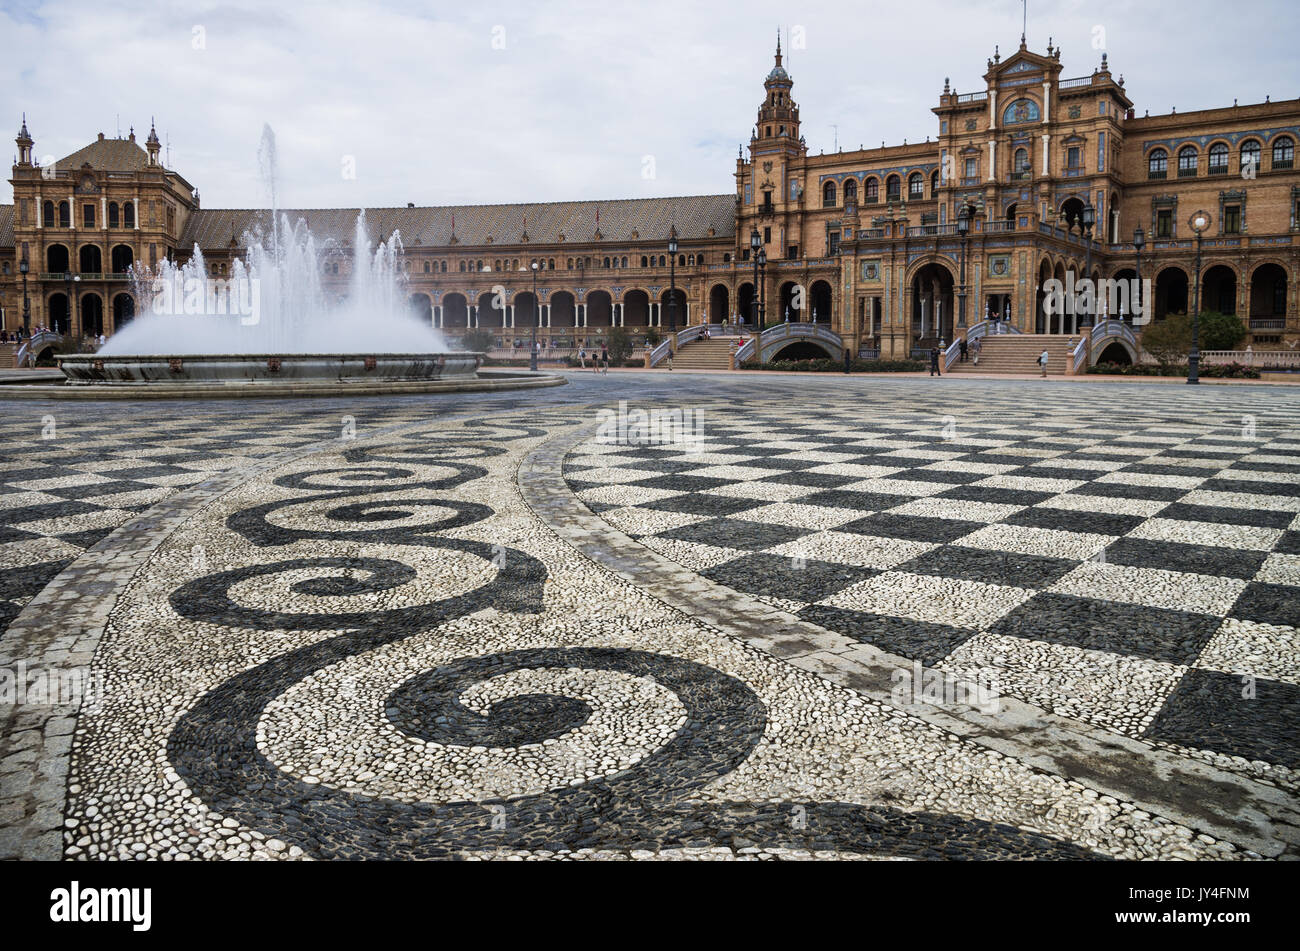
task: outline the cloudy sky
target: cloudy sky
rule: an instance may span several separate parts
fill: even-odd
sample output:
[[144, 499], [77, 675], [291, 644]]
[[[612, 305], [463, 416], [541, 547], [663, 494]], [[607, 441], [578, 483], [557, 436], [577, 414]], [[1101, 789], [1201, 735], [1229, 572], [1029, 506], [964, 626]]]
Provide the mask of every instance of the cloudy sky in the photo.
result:
[[[103, 133], [146, 135], [151, 115], [170, 150], [170, 164], [200, 188], [204, 207], [245, 207], [265, 204], [256, 153], [264, 123], [273, 127], [279, 143], [282, 206], [315, 207], [563, 200], [731, 192], [737, 145], [748, 140], [779, 27], [792, 31], [787, 61], [810, 150], [913, 141], [936, 134], [935, 105], [946, 75], [960, 92], [976, 91], [996, 43], [1005, 57], [1016, 49], [1021, 29], [1021, 0], [910, 0], [903, 4], [688, 0], [540, 0], [513, 2], [183, 2], [0, 0], [0, 127], [14, 135], [25, 110], [39, 156], [63, 157]], [[1300, 60], [1295, 54], [1300, 8], [1289, 0], [1242, 5], [1213, 0], [1029, 0], [1028, 37], [1031, 49], [1060, 45], [1065, 78], [1091, 73], [1104, 48], [1140, 112], [1161, 113], [1300, 96]], [[8, 182], [0, 187], [0, 203], [13, 200]]]

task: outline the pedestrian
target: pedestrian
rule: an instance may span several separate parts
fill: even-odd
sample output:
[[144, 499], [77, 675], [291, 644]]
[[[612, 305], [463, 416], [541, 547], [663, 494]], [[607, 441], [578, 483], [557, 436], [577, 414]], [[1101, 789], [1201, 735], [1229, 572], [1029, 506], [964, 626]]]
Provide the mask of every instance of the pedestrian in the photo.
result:
[[968, 359], [969, 346], [967, 340], [963, 337], [960, 342], [960, 360], [965, 363]]
[[980, 338], [976, 338], [971, 344], [971, 348], [973, 352], [972, 359], [973, 365], [978, 366], [981, 350], [982, 352], [982, 343]]
[[940, 363], [939, 365], [940, 350], [937, 345], [930, 348], [930, 376], [941, 376]]
[[1048, 350], [1044, 348], [1038, 359], [1040, 366], [1042, 379], [1047, 377], [1047, 368], [1049, 356]]
[[578, 357], [581, 369], [585, 369], [585, 362], [586, 354], [585, 347], [579, 347]]
[[604, 375], [607, 375], [609, 366], [609, 354], [607, 344], [602, 344], [601, 355], [601, 361], [602, 371]]

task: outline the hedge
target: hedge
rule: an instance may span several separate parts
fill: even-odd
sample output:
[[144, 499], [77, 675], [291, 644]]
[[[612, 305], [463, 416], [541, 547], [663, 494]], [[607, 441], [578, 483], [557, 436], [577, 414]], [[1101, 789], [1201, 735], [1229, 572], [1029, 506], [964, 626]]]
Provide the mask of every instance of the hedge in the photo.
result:
[[[1144, 364], [1126, 364], [1100, 363], [1088, 368], [1087, 373], [1092, 374], [1139, 376], [1185, 377], [1189, 374], [1188, 367]], [[1199, 368], [1199, 376], [1209, 378], [1261, 379], [1261, 375], [1258, 369], [1235, 363], [1206, 365]]]
[[[742, 368], [748, 370], [763, 370], [787, 372], [820, 372], [825, 373], [844, 372], [844, 360], [826, 358], [807, 360], [783, 360], [767, 361], [761, 364], [753, 360], [743, 362]], [[868, 360], [854, 359], [850, 365], [851, 372], [862, 373], [903, 372], [923, 372], [927, 366], [924, 362], [908, 360]]]

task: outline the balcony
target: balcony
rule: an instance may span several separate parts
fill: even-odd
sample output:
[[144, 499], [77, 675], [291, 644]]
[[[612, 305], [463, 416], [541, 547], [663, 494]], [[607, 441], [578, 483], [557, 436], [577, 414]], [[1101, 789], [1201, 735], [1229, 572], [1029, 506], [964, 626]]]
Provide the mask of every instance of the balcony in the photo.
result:
[[977, 186], [980, 184], [978, 176], [965, 176], [961, 178], [961, 185], [964, 187], [970, 187]]
[[1014, 171], [1011, 175], [1011, 181], [1029, 181], [1032, 177], [1032, 171], [1028, 169]]
[[1092, 85], [1092, 76], [1086, 76], [1059, 81], [1058, 88], [1062, 89], [1077, 88]]
[[1251, 330], [1285, 330], [1286, 318], [1284, 317], [1250, 317], [1249, 324]]
[[1210, 165], [1207, 170], [1207, 174], [1210, 176], [1220, 176], [1227, 175], [1229, 170], [1227, 165], [1220, 166]]
[[1197, 177], [1197, 167], [1185, 168], [1180, 167], [1178, 170], [1178, 178], [1193, 178]]
[[1068, 167], [1063, 170], [1065, 178], [1075, 178], [1084, 176], [1086, 173], [1086, 169], [1082, 167]]
[[1148, 175], [1148, 180], [1167, 180], [1167, 171], [1162, 169], [1160, 170], [1149, 170]]
[[1288, 170], [1294, 167], [1294, 159], [1274, 159], [1271, 166], [1273, 170]]

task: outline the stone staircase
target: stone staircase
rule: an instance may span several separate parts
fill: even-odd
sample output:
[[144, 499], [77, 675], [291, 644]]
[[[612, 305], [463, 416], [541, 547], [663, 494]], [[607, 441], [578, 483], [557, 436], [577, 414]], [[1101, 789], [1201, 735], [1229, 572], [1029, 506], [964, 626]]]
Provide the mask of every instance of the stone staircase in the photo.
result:
[[[696, 339], [679, 346], [673, 361], [673, 370], [729, 370], [731, 366], [731, 350], [733, 342], [743, 343], [745, 339], [732, 336], [721, 336], [708, 339]], [[666, 362], [659, 365], [666, 368]]]
[[6, 342], [0, 344], [0, 369], [12, 369], [17, 367], [16, 357], [19, 344]]
[[1066, 335], [1005, 334], [981, 337], [982, 350], [978, 367], [969, 360], [963, 363], [959, 360], [953, 363], [950, 372], [964, 374], [1037, 374], [1041, 371], [1036, 360], [1045, 348], [1049, 353], [1048, 376], [1064, 376], [1070, 359], [1071, 339], [1077, 344], [1079, 338]]

